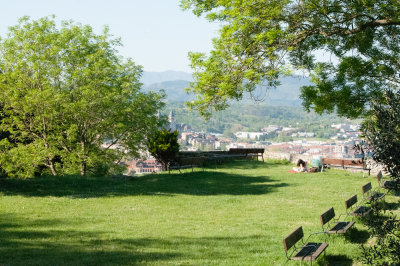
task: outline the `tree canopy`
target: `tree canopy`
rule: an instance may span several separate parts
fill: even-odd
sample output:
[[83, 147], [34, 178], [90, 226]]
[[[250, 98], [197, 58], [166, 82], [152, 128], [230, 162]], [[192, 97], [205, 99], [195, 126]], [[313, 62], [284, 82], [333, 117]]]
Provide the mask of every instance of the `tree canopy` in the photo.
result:
[[33, 21], [25, 17], [20, 20], [18, 25], [9, 28], [8, 36], [0, 41], [0, 104], [3, 110], [0, 132], [8, 132], [8, 137], [0, 140], [0, 165], [9, 175], [24, 176], [32, 176], [39, 167], [47, 167], [50, 174], [72, 174], [105, 173], [116, 166], [117, 162], [126, 154], [138, 155], [140, 149], [145, 147], [145, 137], [158, 127], [157, 111], [163, 106], [162, 95], [142, 92], [140, 83], [141, 67], [136, 65], [129, 59], [125, 60], [117, 55], [117, 47], [121, 45], [119, 39], [113, 39], [106, 27], [102, 34], [95, 34], [90, 26], [73, 23], [72, 21], [64, 22], [58, 27], [53, 18], [43, 18]]
[[310, 75], [313, 85], [303, 87], [301, 93], [304, 107], [308, 110], [313, 109], [318, 113], [335, 112], [342, 116], [353, 118], [361, 116], [366, 113], [372, 100], [382, 98], [383, 90], [397, 90], [400, 80], [399, 72], [400, 34], [400, 2], [396, 0], [357, 0], [351, 1], [329, 0], [320, 1], [312, 0], [181, 0], [181, 8], [191, 10], [198, 16], [205, 15], [208, 20], [222, 24], [218, 37], [213, 40], [213, 49], [209, 55], [202, 53], [189, 53], [195, 80], [188, 89], [197, 94], [197, 99], [189, 103], [190, 107], [198, 109], [202, 115], [208, 116], [215, 110], [225, 109], [232, 99], [240, 100], [245, 93], [254, 91], [258, 84], [267, 88], [276, 87], [279, 83], [278, 77], [297, 70], [303, 70]]
[[148, 137], [147, 142], [148, 151], [156, 160], [162, 164], [163, 170], [167, 170], [171, 164], [175, 161], [179, 151], [179, 146], [178, 139], [179, 131], [172, 131], [164, 128], [155, 131]]

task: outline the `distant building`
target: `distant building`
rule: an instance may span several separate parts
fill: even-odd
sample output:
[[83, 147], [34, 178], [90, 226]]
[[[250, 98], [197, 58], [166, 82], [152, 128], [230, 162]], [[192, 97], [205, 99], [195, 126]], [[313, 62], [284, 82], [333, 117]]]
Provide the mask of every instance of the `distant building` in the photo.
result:
[[259, 137], [263, 136], [267, 134], [264, 132], [238, 132], [234, 134], [236, 135], [235, 136], [240, 139], [252, 139], [261, 138]]
[[161, 164], [159, 163], [154, 159], [148, 159], [144, 160], [138, 159], [134, 159], [134, 160], [126, 162], [127, 168], [127, 174], [130, 175], [139, 174], [150, 173], [159, 172], [163, 169], [162, 168]]
[[261, 129], [262, 132], [271, 133], [282, 130], [282, 127], [275, 125], [268, 125], [270, 126]]
[[347, 155], [349, 151], [348, 146], [346, 145], [334, 145], [333, 148], [333, 153], [341, 154], [343, 155]]

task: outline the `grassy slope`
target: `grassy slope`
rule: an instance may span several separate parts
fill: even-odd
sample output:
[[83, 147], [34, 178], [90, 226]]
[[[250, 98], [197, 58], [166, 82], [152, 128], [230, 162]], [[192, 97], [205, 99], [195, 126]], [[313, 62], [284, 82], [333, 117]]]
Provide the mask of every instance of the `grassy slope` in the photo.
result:
[[[319, 215], [333, 205], [337, 213], [344, 212], [344, 200], [356, 193], [361, 194], [361, 186], [370, 180], [376, 185], [374, 177], [362, 178], [362, 174], [336, 170], [325, 173], [307, 174], [292, 174], [287, 172], [292, 166], [257, 162], [240, 162], [200, 172], [168, 175], [164, 174], [152, 175], [130, 180], [74, 177], [42, 178], [27, 180], [0, 179], [0, 264], [21, 265], [58, 265], [66, 264], [83, 265], [110, 264], [233, 265], [268, 265], [285, 264], [282, 238], [302, 224], [305, 234], [320, 231]], [[327, 261], [351, 264], [357, 255], [359, 244], [367, 241], [369, 235], [362, 226], [358, 225], [347, 237], [331, 237], [327, 253]], [[398, 200], [394, 195], [387, 198], [390, 208], [398, 209]]]

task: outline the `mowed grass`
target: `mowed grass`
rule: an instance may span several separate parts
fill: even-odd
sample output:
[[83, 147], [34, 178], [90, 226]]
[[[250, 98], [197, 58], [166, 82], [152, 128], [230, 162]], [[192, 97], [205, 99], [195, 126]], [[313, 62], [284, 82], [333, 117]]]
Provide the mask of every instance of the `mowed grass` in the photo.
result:
[[[301, 225], [306, 235], [322, 230], [318, 216], [332, 206], [337, 214], [344, 212], [344, 200], [357, 193], [361, 197], [361, 186], [370, 181], [376, 187], [376, 179], [372, 176], [363, 179], [362, 174], [332, 169], [324, 173], [288, 173], [292, 166], [271, 162], [244, 161], [231, 163], [195, 172], [149, 175], [131, 179], [109, 178], [85, 178], [73, 176], [61, 177], [43, 177], [25, 180], [13, 179], [0, 179], [0, 265], [136, 265], [140, 264], [157, 265], [283, 265], [286, 260], [281, 239]], [[368, 241], [369, 235], [365, 227], [359, 224], [346, 236], [330, 237], [325, 259], [319, 259], [320, 264], [350, 265], [355, 262], [359, 252], [359, 245]], [[397, 211], [399, 206], [397, 196], [387, 196], [387, 208]]]

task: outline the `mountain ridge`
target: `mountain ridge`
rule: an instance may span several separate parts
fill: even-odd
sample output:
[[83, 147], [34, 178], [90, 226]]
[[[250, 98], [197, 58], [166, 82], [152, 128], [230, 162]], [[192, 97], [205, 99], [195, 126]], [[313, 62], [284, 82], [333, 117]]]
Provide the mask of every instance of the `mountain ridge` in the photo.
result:
[[[142, 77], [141, 81], [144, 85], [144, 90], [147, 91], [151, 90], [156, 91], [164, 90], [167, 96], [167, 101], [176, 102], [190, 101], [195, 99], [195, 95], [192, 93], [187, 93], [185, 90], [189, 85], [192, 80], [193, 82], [192, 74], [180, 71], [176, 71], [168, 70], [170, 71], [158, 72], [150, 72], [144, 71]], [[273, 88], [266, 90], [264, 85], [257, 86], [256, 90], [251, 95], [263, 99], [265, 103], [276, 106], [301, 106], [302, 100], [299, 98], [301, 86], [310, 85], [311, 83], [308, 78], [300, 76], [288, 76], [280, 79], [281, 85], [276, 88]], [[243, 100], [245, 102], [253, 101], [250, 94], [248, 93], [244, 95]]]

